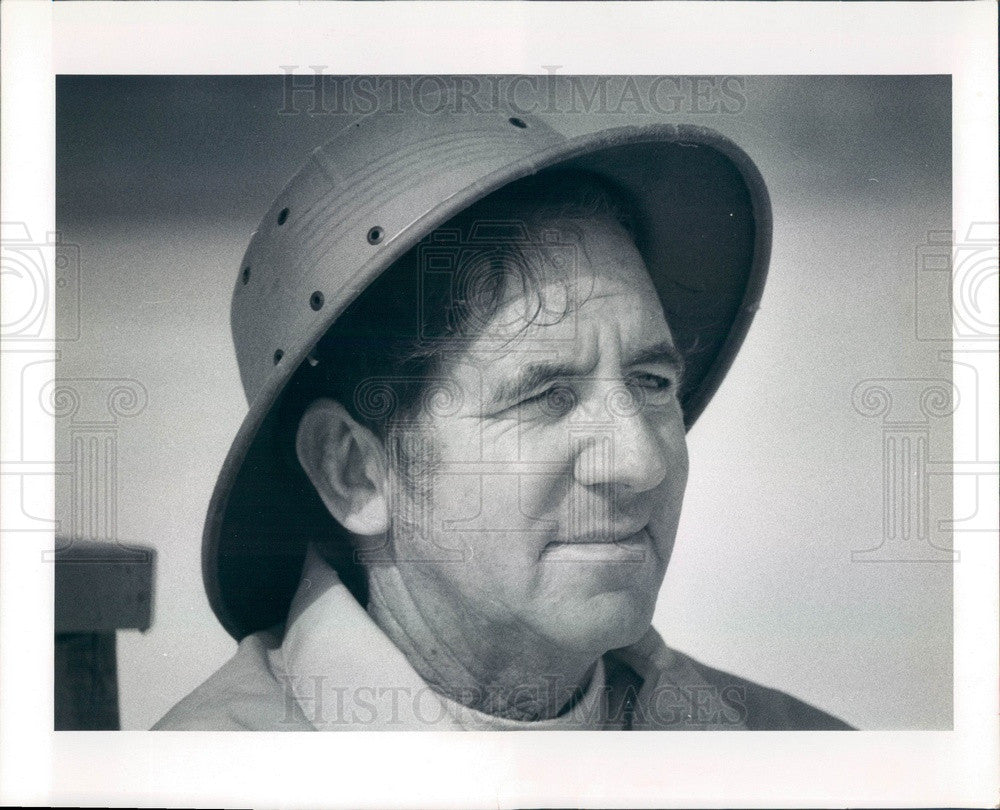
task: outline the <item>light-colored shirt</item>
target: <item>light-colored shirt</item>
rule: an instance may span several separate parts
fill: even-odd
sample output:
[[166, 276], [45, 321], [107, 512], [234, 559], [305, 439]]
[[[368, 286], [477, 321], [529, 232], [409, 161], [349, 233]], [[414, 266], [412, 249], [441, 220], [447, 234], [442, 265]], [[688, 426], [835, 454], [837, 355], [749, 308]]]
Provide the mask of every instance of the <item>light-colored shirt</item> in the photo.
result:
[[705, 666], [667, 647], [652, 626], [638, 643], [606, 654], [598, 660], [587, 688], [567, 712], [550, 720], [518, 721], [491, 716], [448, 699], [429, 686], [352, 595], [329, 564], [311, 549], [285, 625], [244, 637], [232, 658], [153, 727], [158, 730], [352, 730], [457, 730], [644, 729], [849, 728], [840, 721], [789, 696]]

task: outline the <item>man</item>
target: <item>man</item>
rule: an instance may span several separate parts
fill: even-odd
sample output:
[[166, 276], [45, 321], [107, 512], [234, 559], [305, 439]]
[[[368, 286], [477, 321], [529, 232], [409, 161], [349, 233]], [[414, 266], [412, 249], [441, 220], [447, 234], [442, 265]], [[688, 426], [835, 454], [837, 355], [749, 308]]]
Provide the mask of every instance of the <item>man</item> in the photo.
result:
[[235, 657], [159, 722], [158, 729], [389, 730], [847, 728], [842, 722], [788, 696], [712, 669], [666, 647], [650, 623], [676, 533], [687, 474], [686, 432], [725, 374], [759, 301], [770, 244], [769, 209], [763, 183], [745, 155], [715, 134], [692, 128], [619, 129], [566, 140], [540, 120], [481, 112], [471, 116], [371, 115], [321, 148], [280, 196], [250, 243], [233, 294], [232, 328], [250, 411], [223, 468], [205, 525], [205, 585], [218, 618], [241, 643]]

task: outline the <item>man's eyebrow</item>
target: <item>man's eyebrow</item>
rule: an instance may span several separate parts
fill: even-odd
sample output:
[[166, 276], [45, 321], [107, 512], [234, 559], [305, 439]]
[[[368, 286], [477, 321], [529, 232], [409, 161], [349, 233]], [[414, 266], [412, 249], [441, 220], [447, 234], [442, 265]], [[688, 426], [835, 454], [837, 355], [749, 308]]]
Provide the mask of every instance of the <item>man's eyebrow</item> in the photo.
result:
[[547, 362], [530, 362], [523, 364], [513, 378], [499, 383], [488, 398], [488, 405], [495, 406], [514, 401], [555, 380], [581, 376], [586, 371], [577, 366], [569, 363]]
[[[487, 402], [489, 406], [496, 406], [515, 401], [558, 379], [585, 377], [589, 370], [570, 363], [548, 362], [541, 361], [524, 363], [512, 379], [498, 383], [488, 397]], [[684, 356], [670, 340], [646, 347], [625, 359], [625, 368], [649, 364], [664, 364], [674, 369], [678, 377], [682, 377], [684, 370]]]
[[665, 340], [645, 348], [626, 358], [625, 367], [649, 364], [664, 364], [673, 368], [679, 376], [683, 376], [685, 365], [684, 355], [671, 341]]

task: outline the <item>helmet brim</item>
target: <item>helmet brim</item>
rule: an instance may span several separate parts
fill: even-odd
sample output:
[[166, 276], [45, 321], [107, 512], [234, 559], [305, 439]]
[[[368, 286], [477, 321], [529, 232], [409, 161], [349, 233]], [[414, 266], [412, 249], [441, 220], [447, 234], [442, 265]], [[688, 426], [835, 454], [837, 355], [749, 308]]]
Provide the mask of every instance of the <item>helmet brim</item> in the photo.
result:
[[299, 581], [307, 542], [329, 532], [331, 519], [304, 475], [293, 473], [276, 444], [277, 407], [287, 384], [320, 337], [366, 285], [433, 230], [496, 189], [529, 175], [555, 168], [580, 168], [598, 175], [622, 190], [632, 205], [646, 240], [642, 250], [651, 276], [663, 302], [676, 341], [686, 356], [686, 382], [682, 402], [686, 427], [690, 428], [715, 393], [738, 351], [760, 302], [770, 254], [771, 212], [765, 184], [750, 158], [729, 140], [707, 128], [661, 125], [611, 129], [575, 138], [554, 138], [551, 131], [536, 153], [514, 155], [508, 164], [471, 178], [463, 188], [439, 201], [431, 201], [409, 224], [393, 233], [392, 243], [354, 274], [342, 297], [328, 295], [325, 309], [302, 337], [284, 348], [282, 359], [256, 389], [247, 414], [225, 460], [209, 506], [203, 538], [203, 578], [211, 606], [225, 629], [237, 639], [283, 621]]

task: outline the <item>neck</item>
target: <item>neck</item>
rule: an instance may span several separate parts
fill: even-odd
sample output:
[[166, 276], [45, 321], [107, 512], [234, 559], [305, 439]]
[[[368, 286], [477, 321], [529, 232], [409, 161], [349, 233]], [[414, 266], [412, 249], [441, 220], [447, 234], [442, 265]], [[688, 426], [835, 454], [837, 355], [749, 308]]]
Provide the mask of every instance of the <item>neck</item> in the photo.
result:
[[446, 599], [440, 598], [430, 588], [410, 589], [396, 565], [371, 566], [368, 571], [370, 616], [403, 653], [417, 672], [432, 688], [455, 702], [485, 713], [509, 719], [535, 721], [555, 717], [569, 707], [588, 685], [598, 656], [577, 654], [553, 647], [526, 628], [498, 624], [467, 610], [457, 612]]

